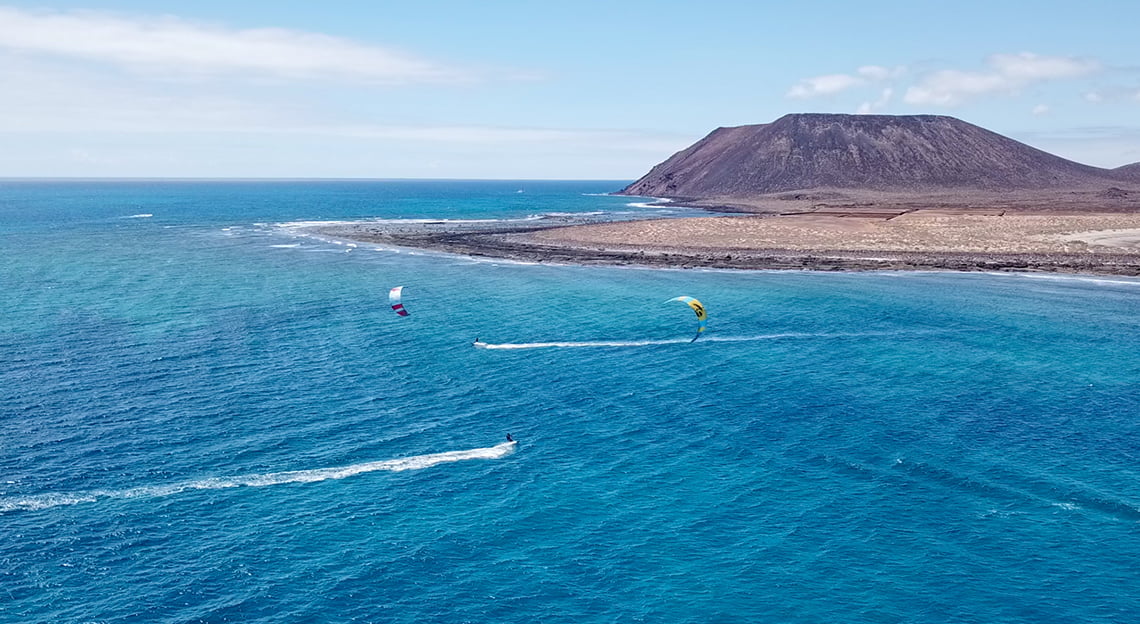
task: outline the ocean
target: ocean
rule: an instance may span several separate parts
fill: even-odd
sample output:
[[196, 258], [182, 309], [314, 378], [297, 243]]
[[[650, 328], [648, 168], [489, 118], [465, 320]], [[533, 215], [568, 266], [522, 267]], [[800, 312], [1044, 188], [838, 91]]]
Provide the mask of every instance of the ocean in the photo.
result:
[[[13, 181], [0, 182], [0, 622], [152, 623], [161, 622], [806, 622], [1133, 622], [1140, 604], [1140, 279], [1044, 274], [746, 272], [528, 264], [324, 240], [303, 234], [304, 222], [389, 219], [508, 220], [589, 213], [605, 218], [671, 217], [687, 211], [608, 194], [624, 181]], [[708, 332], [692, 343], [697, 320], [680, 295], [697, 297], [709, 311]], [[387, 290], [401, 284], [408, 317], [388, 308]]]

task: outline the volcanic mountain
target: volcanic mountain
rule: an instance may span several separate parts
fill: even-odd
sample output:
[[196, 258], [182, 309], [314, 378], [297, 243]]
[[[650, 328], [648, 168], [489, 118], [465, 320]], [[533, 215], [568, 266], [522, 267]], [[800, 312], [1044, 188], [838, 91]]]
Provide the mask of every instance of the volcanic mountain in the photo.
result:
[[1118, 178], [1131, 181], [1140, 182], [1140, 162], [1120, 167], [1111, 170]]
[[1105, 188], [1115, 184], [1140, 181], [1140, 163], [1112, 170], [1078, 164], [952, 117], [933, 115], [892, 116], [886, 115], [788, 114], [768, 124], [718, 128], [703, 139], [653, 168], [650, 172], [618, 193], [622, 194], [682, 198], [749, 198], [790, 191], [821, 189], [840, 189], [897, 192], [1042, 190], [1068, 188]]

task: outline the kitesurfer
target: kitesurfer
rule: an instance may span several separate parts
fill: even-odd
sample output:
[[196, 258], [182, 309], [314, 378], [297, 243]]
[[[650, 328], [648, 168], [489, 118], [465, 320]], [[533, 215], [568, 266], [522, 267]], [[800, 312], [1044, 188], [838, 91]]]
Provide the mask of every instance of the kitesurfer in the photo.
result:
[[506, 437], [507, 441], [510, 442], [514, 442], [514, 441], [511, 434], [507, 432]]

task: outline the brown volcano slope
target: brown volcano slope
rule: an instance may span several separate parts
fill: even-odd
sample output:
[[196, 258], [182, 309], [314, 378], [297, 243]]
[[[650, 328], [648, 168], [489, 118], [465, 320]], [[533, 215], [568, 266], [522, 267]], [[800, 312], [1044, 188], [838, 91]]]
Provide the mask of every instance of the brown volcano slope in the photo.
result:
[[721, 128], [660, 164], [618, 194], [694, 199], [717, 198], [753, 198], [775, 193], [808, 190], [845, 190], [899, 193], [930, 193], [972, 191], [995, 192], [1055, 189], [1099, 189], [1134, 180], [1140, 184], [1140, 171], [1132, 165], [1113, 170], [1084, 165], [1062, 158], [952, 117], [933, 115], [893, 116], [886, 115], [788, 114], [769, 124]]
[[1116, 168], [1111, 170], [1119, 179], [1140, 183], [1140, 162], [1138, 162]]

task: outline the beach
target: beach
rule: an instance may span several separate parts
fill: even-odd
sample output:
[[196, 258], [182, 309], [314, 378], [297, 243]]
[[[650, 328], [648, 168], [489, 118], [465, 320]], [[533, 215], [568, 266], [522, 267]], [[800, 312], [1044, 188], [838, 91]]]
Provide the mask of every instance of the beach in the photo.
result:
[[850, 212], [841, 214], [737, 215], [595, 223], [458, 224], [374, 224], [365, 222], [319, 227], [310, 230], [322, 236], [356, 241], [431, 249], [462, 254], [541, 262], [593, 264], [630, 264], [662, 267], [756, 269], [859, 270], [1034, 271], [1140, 275], [1140, 215], [1113, 213], [1100, 214], [1006, 213], [999, 211], [966, 213], [935, 209], [900, 213]]

